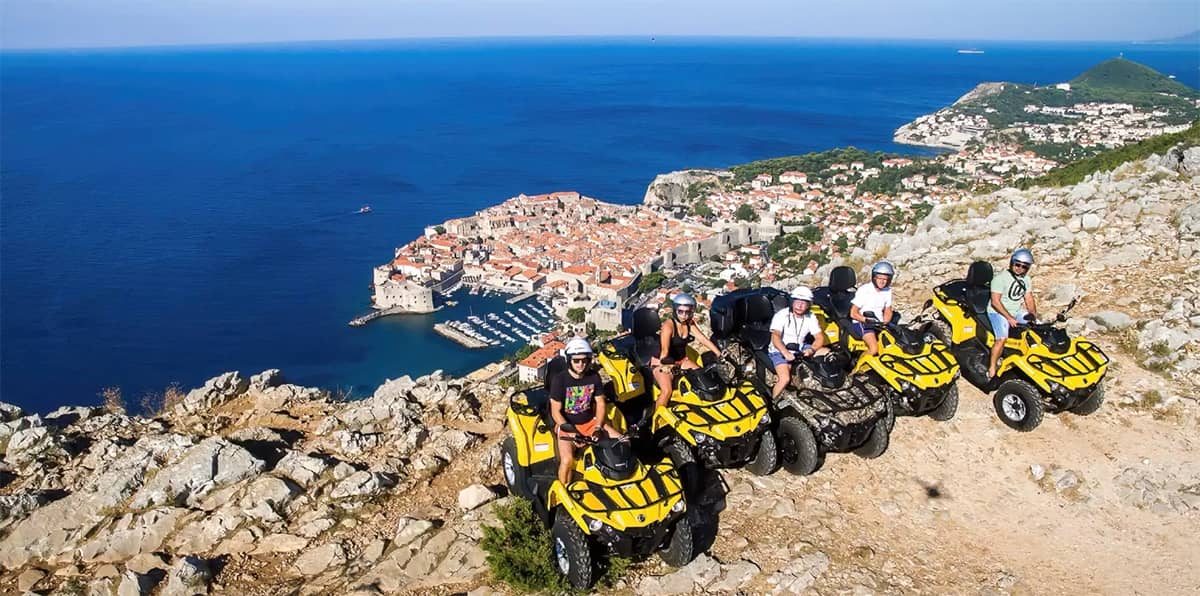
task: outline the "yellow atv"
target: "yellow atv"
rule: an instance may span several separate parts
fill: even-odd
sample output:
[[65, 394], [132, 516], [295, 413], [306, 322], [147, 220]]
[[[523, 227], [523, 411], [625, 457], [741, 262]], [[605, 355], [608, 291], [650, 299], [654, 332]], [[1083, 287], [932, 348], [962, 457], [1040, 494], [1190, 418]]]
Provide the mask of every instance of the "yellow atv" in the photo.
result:
[[[810, 475], [821, 467], [827, 453], [853, 452], [864, 458], [880, 457], [887, 450], [893, 421], [889, 400], [881, 383], [862, 375], [849, 377], [850, 357], [840, 346], [832, 345], [828, 355], [811, 358], [797, 358], [792, 365], [791, 383], [777, 399], [770, 399], [781, 466], [792, 474]], [[732, 361], [736, 374], [751, 379], [763, 395], [770, 395], [776, 380], [774, 366], [767, 352], [771, 339], [770, 322], [775, 312], [790, 305], [788, 293], [769, 287], [733, 291], [714, 300], [711, 312], [713, 338]]]
[[[778, 466], [775, 438], [770, 429], [771, 421], [766, 401], [751, 382], [727, 379], [721, 376], [717, 359], [700, 357], [689, 347], [689, 356], [702, 368], [683, 371], [667, 407], [654, 408], [658, 389], [650, 369], [650, 359], [659, 353], [661, 320], [654, 310], [642, 307], [633, 313], [632, 333], [612, 339], [601, 347], [597, 359], [612, 380], [619, 408], [644, 431], [640, 434], [668, 455], [682, 471], [689, 494], [694, 495], [699, 479], [698, 463], [710, 468], [745, 467], [756, 475], [771, 474]], [[651, 411], [653, 415], [647, 421], [644, 414]]]
[[993, 270], [989, 262], [977, 261], [970, 265], [965, 279], [955, 280], [939, 285], [925, 307], [933, 309], [933, 333], [946, 342], [962, 364], [963, 377], [985, 393], [995, 392], [993, 405], [1001, 421], [1013, 429], [1024, 432], [1032, 430], [1040, 424], [1045, 410], [1054, 413], [1068, 411], [1080, 415], [1088, 415], [1098, 410], [1104, 399], [1103, 377], [1106, 373], [1109, 359], [1093, 342], [1083, 338], [1071, 338], [1056, 323], [1065, 322], [1067, 313], [1077, 304], [1075, 299], [1049, 323], [1030, 322], [1011, 329], [994, 380], [986, 378], [994, 337], [987, 313]]
[[[530, 500], [541, 518], [552, 529], [555, 566], [575, 588], [587, 589], [595, 579], [593, 543], [618, 556], [644, 556], [657, 551], [666, 563], [679, 568], [693, 559], [694, 543], [692, 527], [688, 519], [681, 479], [671, 460], [666, 458], [649, 466], [636, 459], [629, 442], [604, 437], [601, 429], [594, 439], [578, 435], [575, 441], [585, 447], [575, 460], [574, 480], [564, 486], [557, 478], [558, 446], [549, 409], [549, 395], [545, 386], [513, 395], [506, 416], [511, 435], [503, 441], [502, 462], [505, 479], [511, 494]], [[624, 430], [624, 418], [616, 407], [608, 408], [608, 421], [615, 429]], [[550, 375], [566, 369], [565, 360], [559, 356], [547, 366]], [[575, 431], [569, 424], [562, 429], [567, 433]]]
[[842, 345], [857, 358], [851, 372], [870, 374], [888, 386], [895, 415], [926, 416], [941, 421], [950, 420], [956, 413], [959, 399], [956, 381], [960, 366], [947, 344], [937, 338], [930, 321], [906, 326], [898, 325], [898, 315], [891, 321], [870, 323], [876, 332], [878, 355], [869, 355], [865, 342], [851, 333], [850, 309], [856, 285], [855, 273], [850, 267], [840, 266], [831, 270], [829, 285], [814, 289], [813, 311], [818, 317], [830, 341]]

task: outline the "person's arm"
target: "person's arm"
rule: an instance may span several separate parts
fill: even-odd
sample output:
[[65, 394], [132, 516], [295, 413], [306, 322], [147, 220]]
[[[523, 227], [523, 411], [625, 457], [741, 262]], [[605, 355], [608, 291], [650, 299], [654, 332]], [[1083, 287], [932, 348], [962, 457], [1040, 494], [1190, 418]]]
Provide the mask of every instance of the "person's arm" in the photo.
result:
[[893, 312], [893, 308], [891, 304], [889, 304], [883, 308], [883, 316], [881, 320], [885, 325], [890, 325], [892, 320]]
[[700, 329], [698, 325], [692, 324], [690, 329], [700, 343], [719, 357], [722, 353], [719, 347], [714, 344]]
[[1002, 303], [1000, 294], [996, 292], [991, 292], [991, 302], [993, 309], [1004, 317], [1008, 321], [1010, 325], [1015, 326], [1019, 324], [1016, 320], [1005, 308]]
[[551, 409], [551, 415], [556, 425], [556, 429], [567, 423], [565, 418], [562, 413], [562, 401], [554, 399], [550, 399]]
[[602, 390], [595, 395], [595, 419], [597, 423], [596, 429], [603, 428], [606, 419], [607, 409], [606, 400]]
[[826, 345], [826, 340], [825, 335], [821, 329], [819, 323], [814, 323], [815, 333], [811, 333], [813, 337], [812, 348], [813, 353], [822, 348]]
[[781, 332], [775, 329], [771, 329], [771, 340], [772, 344], [787, 361], [792, 361], [795, 357], [787, 348], [782, 339]]
[[1037, 316], [1037, 312], [1036, 303], [1032, 291], [1027, 291], [1024, 297], [1024, 302], [1026, 309], [1026, 311], [1033, 315], [1036, 320]]
[[667, 358], [669, 352], [671, 333], [672, 327], [668, 327], [669, 324], [673, 325], [673, 323], [668, 322], [664, 322], [660, 330], [660, 354], [659, 359], [661, 360]]
[[857, 304], [851, 304], [850, 314], [850, 318], [861, 323], [865, 323], [866, 319], [859, 308]]

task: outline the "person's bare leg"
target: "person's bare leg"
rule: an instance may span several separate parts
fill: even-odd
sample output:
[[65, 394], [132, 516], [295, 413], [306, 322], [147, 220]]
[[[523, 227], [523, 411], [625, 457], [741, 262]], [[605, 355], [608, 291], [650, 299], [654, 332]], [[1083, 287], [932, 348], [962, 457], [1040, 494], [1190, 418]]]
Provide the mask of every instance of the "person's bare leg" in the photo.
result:
[[1003, 351], [1006, 338], [996, 338], [991, 349], [990, 361], [989, 365], [988, 374], [989, 379], [994, 378], [996, 375], [998, 364]]
[[559, 438], [558, 442], [560, 461], [558, 471], [558, 479], [565, 485], [569, 484], [571, 477], [574, 459], [574, 444], [572, 440]]
[[777, 378], [772, 391], [772, 397], [778, 397], [784, 390], [790, 381], [790, 365], [787, 363], [776, 365], [775, 370]]
[[669, 402], [673, 389], [673, 376], [667, 368], [657, 366], [654, 370], [654, 376], [659, 389], [659, 394], [656, 400], [656, 404], [660, 407], [664, 406]]
[[878, 355], [878, 348], [875, 333], [863, 333], [863, 340], [865, 343], [869, 354], [874, 355]]

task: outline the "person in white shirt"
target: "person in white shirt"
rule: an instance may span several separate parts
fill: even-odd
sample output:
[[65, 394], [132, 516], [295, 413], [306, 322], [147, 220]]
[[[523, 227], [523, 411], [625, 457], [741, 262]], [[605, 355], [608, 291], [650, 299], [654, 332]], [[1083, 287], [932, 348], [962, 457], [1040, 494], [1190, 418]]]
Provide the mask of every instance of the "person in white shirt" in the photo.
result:
[[[893, 314], [891, 284], [896, 272], [891, 263], [881, 260], [873, 266], [871, 272], [871, 283], [859, 287], [852, 300], [850, 316], [853, 321], [851, 333], [864, 341], [870, 354], [875, 356], [878, 352], [878, 348], [875, 331], [871, 324], [887, 323], [891, 321]], [[874, 321], [868, 322], [872, 317]]]
[[787, 386], [791, 379], [791, 363], [798, 357], [810, 357], [828, 352], [825, 346], [825, 337], [816, 316], [810, 311], [813, 295], [809, 288], [800, 285], [791, 292], [791, 305], [776, 312], [770, 323], [771, 339], [767, 352], [776, 371], [776, 382], [773, 389], [773, 397], [778, 397]]

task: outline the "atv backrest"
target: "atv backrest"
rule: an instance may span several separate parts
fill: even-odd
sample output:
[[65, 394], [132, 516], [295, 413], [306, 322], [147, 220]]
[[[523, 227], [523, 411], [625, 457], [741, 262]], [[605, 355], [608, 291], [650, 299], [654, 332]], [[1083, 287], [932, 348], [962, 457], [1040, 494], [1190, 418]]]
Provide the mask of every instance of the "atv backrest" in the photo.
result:
[[737, 317], [742, 324], [746, 325], [757, 324], [760, 326], [768, 326], [776, 310], [773, 305], [770, 297], [762, 293], [754, 295], [748, 296], [740, 302], [741, 314]]
[[548, 392], [549, 388], [549, 380], [555, 376], [568, 370], [568, 364], [566, 359], [563, 355], [558, 355], [551, 359], [547, 363], [545, 376], [543, 380], [543, 384]]
[[856, 276], [853, 269], [847, 266], [838, 266], [831, 271], [828, 289], [829, 295], [829, 306], [834, 310], [831, 314], [840, 319], [848, 318], [850, 314], [851, 303], [856, 287]]
[[993, 278], [993, 269], [989, 262], [983, 261], [975, 261], [969, 266], [966, 279], [965, 298], [976, 314], [983, 314], [987, 312], [987, 307], [991, 297], [990, 285]]

